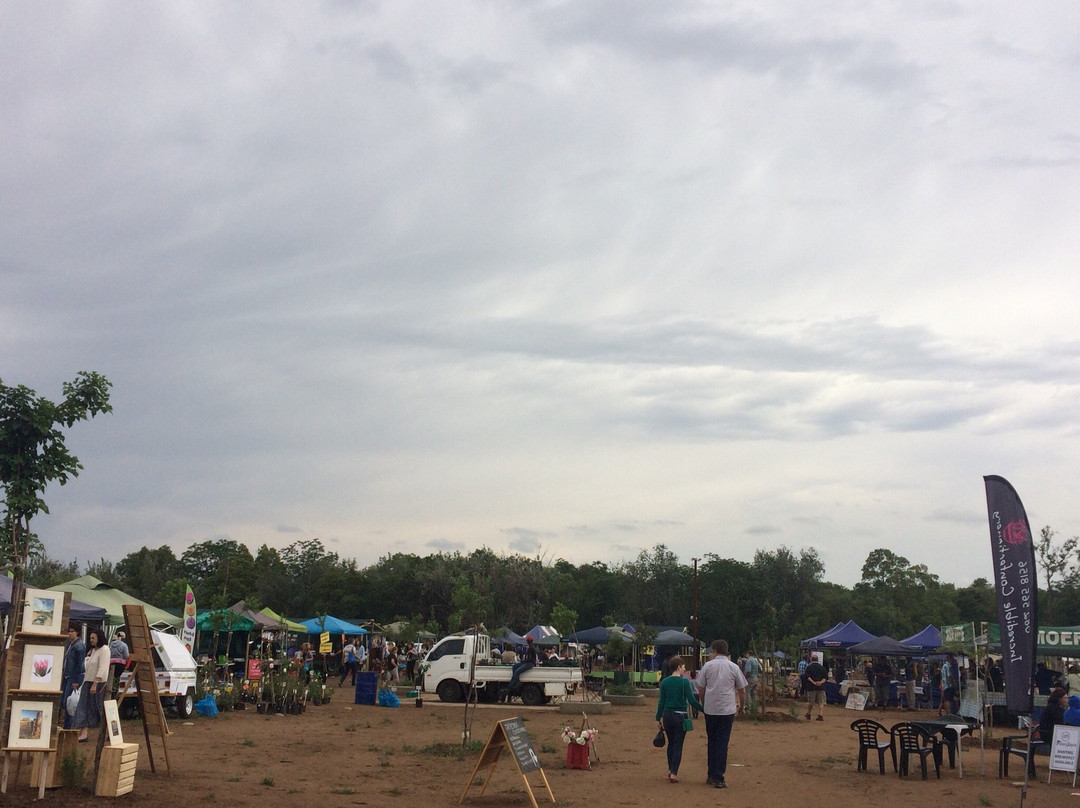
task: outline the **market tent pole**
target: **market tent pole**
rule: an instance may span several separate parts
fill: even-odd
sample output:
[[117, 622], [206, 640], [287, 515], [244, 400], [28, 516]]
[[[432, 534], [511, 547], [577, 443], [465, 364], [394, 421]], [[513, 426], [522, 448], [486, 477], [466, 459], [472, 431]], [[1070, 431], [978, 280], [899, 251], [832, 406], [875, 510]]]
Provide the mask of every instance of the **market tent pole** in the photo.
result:
[[[985, 777], [985, 711], [983, 707], [982, 695], [980, 691], [980, 682], [982, 675], [979, 660], [979, 651], [978, 638], [974, 621], [972, 621], [972, 636], [975, 655], [975, 666], [976, 670], [975, 681], [975, 687], [976, 705], [978, 706], [980, 737], [980, 774]], [[957, 741], [958, 745], [962, 742], [958, 735]]]

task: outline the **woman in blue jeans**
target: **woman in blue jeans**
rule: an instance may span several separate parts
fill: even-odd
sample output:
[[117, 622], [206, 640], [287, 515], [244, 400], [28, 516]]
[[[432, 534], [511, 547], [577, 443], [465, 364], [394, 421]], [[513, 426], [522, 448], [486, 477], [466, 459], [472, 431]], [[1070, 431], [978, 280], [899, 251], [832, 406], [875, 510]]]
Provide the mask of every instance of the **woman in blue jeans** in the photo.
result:
[[667, 738], [667, 755], [670, 783], [678, 783], [678, 772], [681, 762], [683, 744], [686, 732], [683, 724], [689, 717], [688, 711], [691, 704], [699, 711], [704, 711], [704, 707], [695, 697], [689, 680], [683, 675], [686, 669], [686, 664], [680, 656], [676, 655], [668, 659], [670, 674], [660, 682], [656, 719], [659, 727], [663, 729]]

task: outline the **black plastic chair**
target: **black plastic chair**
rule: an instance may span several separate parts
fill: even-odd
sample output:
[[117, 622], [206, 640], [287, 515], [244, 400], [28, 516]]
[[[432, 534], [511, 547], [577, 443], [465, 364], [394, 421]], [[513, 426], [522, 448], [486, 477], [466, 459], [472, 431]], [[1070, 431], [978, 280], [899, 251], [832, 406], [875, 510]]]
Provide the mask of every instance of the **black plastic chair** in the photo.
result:
[[[1015, 755], [1023, 761], [1028, 761], [1028, 735], [1013, 735], [1003, 737], [999, 758], [999, 778], [1008, 778], [1010, 757]], [[1043, 742], [1036, 736], [1033, 742], [1031, 759], [1028, 773], [1030, 777], [1036, 777], [1035, 757], [1039, 755], [1048, 756], [1051, 750], [1051, 744]]]
[[893, 726], [890, 732], [896, 747], [899, 760], [898, 775], [902, 777], [907, 776], [909, 772], [909, 757], [914, 754], [919, 756], [923, 780], [928, 779], [927, 757], [932, 757], [934, 764], [936, 776], [940, 780], [941, 745], [932, 735], [922, 728], [910, 722], [902, 722]]
[[[879, 758], [880, 773], [885, 775], [885, 754], [886, 750], [891, 752], [894, 771], [897, 771], [897, 755], [892, 736], [887, 727], [870, 719], [862, 718], [851, 723], [850, 728], [858, 733], [859, 746], [857, 771], [866, 771], [868, 766], [868, 754], [870, 750], [876, 751]], [[879, 733], [885, 733], [888, 738], [887, 742], [880, 741]]]

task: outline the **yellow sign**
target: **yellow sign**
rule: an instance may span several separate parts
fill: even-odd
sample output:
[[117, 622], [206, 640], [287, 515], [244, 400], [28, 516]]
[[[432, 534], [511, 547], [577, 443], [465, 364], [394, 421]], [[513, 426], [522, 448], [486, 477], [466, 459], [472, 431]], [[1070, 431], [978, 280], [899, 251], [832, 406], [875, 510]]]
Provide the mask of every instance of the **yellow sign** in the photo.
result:
[[329, 631], [320, 634], [319, 653], [324, 654], [331, 653], [333, 649]]

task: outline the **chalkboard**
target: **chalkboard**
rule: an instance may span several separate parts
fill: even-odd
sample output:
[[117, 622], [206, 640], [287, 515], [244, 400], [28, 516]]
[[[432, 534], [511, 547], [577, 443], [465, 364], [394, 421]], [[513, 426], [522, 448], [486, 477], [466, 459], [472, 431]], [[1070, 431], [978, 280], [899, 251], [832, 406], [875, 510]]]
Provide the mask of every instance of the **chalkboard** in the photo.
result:
[[526, 775], [532, 772], [538, 772], [543, 786], [552, 802], [556, 801], [542, 767], [533, 747], [522, 718], [517, 717], [500, 721], [493, 727], [492, 732], [466, 785], [459, 800], [459, 805], [464, 801], [480, 770], [486, 768], [488, 772], [481, 790], [481, 796], [490, 781], [503, 749], [509, 748], [521, 775], [531, 804], [534, 808], [538, 808], [532, 785]]
[[533, 748], [522, 718], [516, 718], [500, 721], [504, 734], [517, 763], [522, 775], [540, 769], [540, 762]]

